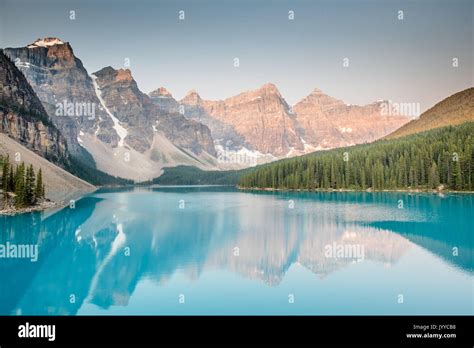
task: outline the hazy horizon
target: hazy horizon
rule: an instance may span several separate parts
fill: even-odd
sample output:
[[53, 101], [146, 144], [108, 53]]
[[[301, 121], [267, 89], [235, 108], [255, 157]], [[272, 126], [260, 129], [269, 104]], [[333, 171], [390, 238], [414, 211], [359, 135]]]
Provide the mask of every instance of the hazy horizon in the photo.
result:
[[[472, 4], [469, 0], [424, 2], [388, 1], [383, 3], [372, 1], [278, 1], [254, 2], [246, 0], [219, 2], [214, 0], [192, 1], [109, 1], [46, 0], [40, 2], [29, 0], [0, 0], [0, 47], [22, 47], [42, 37], [57, 37], [69, 43], [90, 74], [107, 66], [130, 69], [141, 90], [146, 93], [163, 86], [179, 101], [189, 90], [196, 90], [203, 99], [224, 99], [248, 90], [254, 90], [269, 82], [275, 84], [289, 104], [294, 105], [316, 88], [349, 104], [367, 104], [383, 99], [398, 102], [419, 102], [422, 112], [448, 96], [473, 86], [472, 57]], [[454, 69], [451, 61], [456, 56], [460, 65]], [[179, 10], [184, 10], [185, 20], [179, 20]], [[349, 58], [349, 67], [343, 67], [343, 58]], [[403, 10], [404, 20], [397, 19], [399, 10]], [[70, 19], [70, 10], [75, 11], [75, 20]], [[236, 56], [241, 66], [233, 67]], [[294, 14], [294, 20], [288, 18], [290, 9]], [[125, 65], [126, 59], [130, 60], [130, 66]]]

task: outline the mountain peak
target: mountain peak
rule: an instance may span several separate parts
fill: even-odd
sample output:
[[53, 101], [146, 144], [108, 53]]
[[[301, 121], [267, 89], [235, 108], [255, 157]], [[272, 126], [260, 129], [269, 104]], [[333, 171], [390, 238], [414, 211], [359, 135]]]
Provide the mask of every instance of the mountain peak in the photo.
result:
[[92, 74], [100, 78], [106, 78], [113, 81], [122, 81], [129, 82], [133, 81], [133, 78], [130, 70], [128, 69], [115, 69], [111, 66], [107, 66], [96, 72]]
[[167, 98], [172, 98], [172, 94], [164, 87], [159, 87], [159, 88], [153, 91], [148, 94], [151, 97], [155, 97], [162, 98], [166, 97]]
[[312, 92], [311, 91], [310, 95], [322, 95], [324, 94], [322, 90], [318, 88], [314, 88]]
[[186, 95], [187, 96], [196, 96], [200, 97], [198, 92], [195, 90], [193, 89], [189, 91], [188, 92]]
[[200, 105], [202, 104], [202, 100], [200, 96], [196, 90], [190, 90], [182, 100], [182, 103], [190, 105]]
[[276, 85], [272, 83], [267, 83], [265, 84], [258, 90], [263, 91], [269, 93], [280, 94], [278, 89]]
[[27, 48], [45, 47], [49, 47], [57, 45], [62, 45], [66, 43], [64, 42], [58, 38], [54, 37], [47, 37], [42, 39], [40, 38], [39, 38], [34, 42], [28, 45]]
[[307, 104], [309, 105], [330, 106], [332, 107], [338, 105], [345, 105], [345, 103], [341, 100], [332, 97], [324, 93], [321, 89], [317, 88], [314, 88], [310, 94], [308, 95], [295, 105]]
[[116, 80], [121, 81], [132, 81], [133, 79], [132, 74], [130, 69], [118, 69], [117, 71], [117, 75]]

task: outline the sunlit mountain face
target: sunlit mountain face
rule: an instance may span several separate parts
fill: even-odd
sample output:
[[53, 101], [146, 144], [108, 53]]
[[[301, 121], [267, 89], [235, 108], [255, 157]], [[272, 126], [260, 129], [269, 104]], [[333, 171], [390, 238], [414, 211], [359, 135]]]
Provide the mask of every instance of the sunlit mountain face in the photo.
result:
[[[103, 190], [84, 198], [72, 209], [68, 207], [49, 215], [34, 214], [0, 219], [5, 228], [0, 237], [0, 243], [35, 244], [39, 246], [38, 260], [6, 259], [1, 265], [2, 287], [8, 286], [9, 291], [2, 290], [1, 314], [63, 314], [67, 315], [99, 313], [124, 314], [239, 314], [333, 314], [350, 312], [355, 314], [400, 313], [468, 313], [463, 301], [469, 301], [469, 282], [473, 276], [472, 252], [467, 221], [473, 202], [470, 196], [412, 195], [401, 193], [251, 193], [216, 187], [212, 188], [186, 188]], [[405, 303], [398, 303], [399, 294], [404, 294]], [[460, 285], [452, 288], [451, 281]]]
[[401, 1], [201, 0], [110, 1], [68, 0], [66, 7], [56, 0], [0, 1], [0, 315], [473, 315], [473, 296], [474, 116], [472, 0]]

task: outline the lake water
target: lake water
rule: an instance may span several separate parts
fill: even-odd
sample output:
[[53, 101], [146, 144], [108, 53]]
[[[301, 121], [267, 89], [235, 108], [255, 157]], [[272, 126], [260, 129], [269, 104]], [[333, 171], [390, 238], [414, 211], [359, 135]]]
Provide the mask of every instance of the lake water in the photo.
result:
[[157, 189], [143, 188], [98, 191], [55, 213], [36, 213], [11, 217], [0, 217], [0, 245], [38, 245], [38, 260], [8, 257], [0, 259], [0, 314], [26, 315], [183, 314], [278, 314], [317, 315], [350, 314], [473, 314], [473, 229], [474, 195], [461, 194], [355, 193], [309, 193], [241, 192], [225, 187], [170, 187]]

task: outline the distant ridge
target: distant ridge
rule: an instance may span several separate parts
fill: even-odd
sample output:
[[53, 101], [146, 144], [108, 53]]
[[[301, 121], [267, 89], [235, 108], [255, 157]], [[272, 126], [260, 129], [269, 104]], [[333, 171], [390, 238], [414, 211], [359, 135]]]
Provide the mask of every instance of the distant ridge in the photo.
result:
[[467, 89], [452, 95], [441, 101], [425, 112], [417, 119], [411, 121], [385, 137], [385, 139], [392, 139], [433, 129], [452, 125], [458, 125], [466, 122], [470, 122], [474, 121], [474, 88], [469, 88]]

